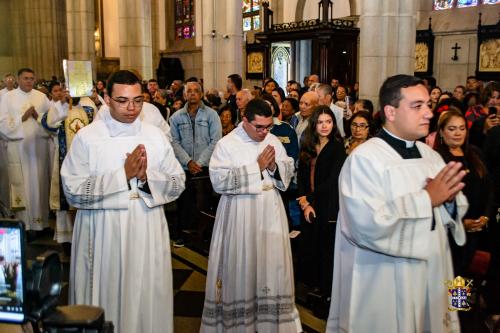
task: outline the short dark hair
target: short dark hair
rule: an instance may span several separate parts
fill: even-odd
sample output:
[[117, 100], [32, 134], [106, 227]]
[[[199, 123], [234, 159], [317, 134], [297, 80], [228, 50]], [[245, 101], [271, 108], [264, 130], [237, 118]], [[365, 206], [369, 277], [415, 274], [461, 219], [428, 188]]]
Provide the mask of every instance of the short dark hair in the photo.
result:
[[477, 80], [477, 77], [473, 75], [469, 75], [471, 76], [468, 76], [466, 80], [472, 79]]
[[240, 75], [238, 74], [232, 74], [227, 77], [232, 81], [235, 86], [237, 90], [241, 90], [242, 88], [242, 79]]
[[398, 74], [387, 78], [382, 85], [379, 92], [380, 116], [382, 123], [385, 123], [385, 117], [384, 108], [387, 104], [397, 108], [402, 98], [401, 89], [419, 85], [425, 85], [422, 79], [409, 75], [402, 74]]
[[153, 79], [150, 79], [149, 78], [148, 83], [154, 82], [152, 83], [156, 82], [157, 84], [158, 81], [156, 79], [152, 78]]
[[142, 88], [141, 84], [141, 80], [137, 77], [137, 75], [130, 71], [126, 70], [121, 70], [111, 73], [107, 80], [107, 93], [111, 98], [114, 84], [121, 84], [132, 85], [139, 84]]
[[245, 116], [249, 122], [253, 121], [254, 120], [256, 115], [266, 117], [271, 117], [273, 116], [271, 108], [267, 103], [267, 102], [260, 98], [256, 98], [249, 101], [246, 107], [245, 112]]
[[19, 69], [17, 75], [19, 76], [24, 73], [26, 72], [34, 74], [36, 73], [33, 70], [33, 69], [26, 67], [24, 68]]
[[198, 78], [193, 76], [193, 77], [188, 78], [186, 81], [186, 83], [189, 82], [199, 82]]
[[57, 81], [51, 81], [49, 84], [48, 88], [49, 92], [50, 93], [51, 93], [53, 88], [56, 86], [61, 86], [61, 83]]
[[294, 98], [289, 97], [287, 98], [282, 102], [288, 101], [291, 104], [293, 109], [294, 109], [295, 112], [298, 112], [299, 110], [299, 101], [298, 101]]

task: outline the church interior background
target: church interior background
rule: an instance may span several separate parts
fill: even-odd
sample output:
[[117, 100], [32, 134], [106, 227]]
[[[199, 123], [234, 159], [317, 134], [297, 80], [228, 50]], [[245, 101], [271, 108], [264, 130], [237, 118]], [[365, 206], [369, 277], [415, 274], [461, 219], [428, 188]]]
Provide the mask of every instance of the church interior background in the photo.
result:
[[[243, 76], [245, 87], [261, 86], [265, 70], [283, 87], [291, 78], [301, 83], [304, 76], [311, 74], [315, 61], [312, 39], [293, 39], [274, 42], [266, 50], [269, 64], [258, 63], [262, 58], [255, 59], [257, 71], [249, 71], [252, 47], [259, 44], [259, 36], [263, 31], [265, 22], [263, 1], [255, 0], [0, 0], [0, 74], [15, 73], [22, 67], [32, 67], [40, 78], [63, 77], [62, 60], [92, 60], [93, 79], [104, 79], [115, 69], [136, 69], [144, 79], [156, 78], [165, 80], [182, 79], [194, 76], [203, 79], [205, 89], [212, 88], [225, 89], [228, 74], [237, 73]], [[499, 25], [500, 0], [339, 0], [331, 1], [307, 0], [269, 0], [268, 5], [273, 14], [268, 26], [321, 19], [320, 3], [329, 3], [328, 20], [348, 20], [359, 32], [351, 48], [339, 49], [341, 54], [355, 58], [350, 64], [353, 75], [352, 80], [360, 83], [360, 97], [377, 101], [377, 93], [382, 81], [388, 76], [398, 73], [410, 74], [426, 70], [432, 62], [432, 73], [441, 88], [450, 91], [458, 84], [464, 84], [468, 75], [476, 75], [479, 61], [487, 56], [486, 72], [500, 74], [500, 35], [478, 52], [478, 25]], [[206, 256], [184, 248], [173, 250], [176, 328], [176, 332], [196, 332], [199, 326], [207, 261]], [[300, 306], [305, 331], [319, 332], [324, 330], [325, 322], [313, 316], [309, 310]], [[416, 43], [417, 31], [427, 30], [430, 23], [434, 40], [432, 54], [428, 56], [429, 49]], [[54, 247], [50, 240], [41, 240], [32, 245], [30, 256], [34, 257], [39, 250]], [[179, 70], [180, 63], [182, 71], [172, 71], [171, 66]]]
[[[95, 80], [105, 78], [113, 69], [137, 69], [144, 79], [157, 78], [157, 70], [169, 64], [167, 59], [177, 58], [182, 66], [184, 78], [194, 76], [203, 79], [205, 87], [225, 88], [227, 75], [234, 73], [243, 74], [245, 88], [260, 85], [262, 81], [247, 78], [246, 45], [256, 43], [256, 34], [264, 29], [262, 0], [203, 0], [40, 0], [35, 2], [27, 0], [0, 0], [0, 12], [6, 14], [0, 22], [0, 30], [3, 36], [0, 40], [0, 73], [14, 72], [23, 65], [35, 68], [39, 78], [62, 77], [62, 60], [92, 60]], [[430, 17], [435, 40], [432, 57], [433, 75], [444, 90], [450, 90], [457, 84], [463, 84], [467, 76], [475, 74], [477, 59], [477, 35], [479, 16], [483, 25], [496, 25], [499, 19], [498, 0], [334, 0], [329, 19], [351, 20], [360, 31], [356, 49], [344, 52], [356, 52], [355, 68], [356, 80], [360, 82], [360, 96], [376, 100], [378, 87], [385, 77], [395, 73], [414, 73], [415, 67], [416, 31], [427, 29]], [[302, 80], [305, 75], [311, 74], [311, 66], [315, 61], [311, 58], [312, 40], [302, 40], [294, 43], [283, 41], [272, 46], [271, 76], [281, 83], [288, 79]], [[271, 0], [268, 7], [273, 11], [272, 24], [278, 24], [319, 19], [319, 0]], [[498, 57], [498, 39], [489, 50]], [[458, 48], [456, 60], [452, 48], [456, 43]], [[293, 62], [296, 56], [301, 62]]]

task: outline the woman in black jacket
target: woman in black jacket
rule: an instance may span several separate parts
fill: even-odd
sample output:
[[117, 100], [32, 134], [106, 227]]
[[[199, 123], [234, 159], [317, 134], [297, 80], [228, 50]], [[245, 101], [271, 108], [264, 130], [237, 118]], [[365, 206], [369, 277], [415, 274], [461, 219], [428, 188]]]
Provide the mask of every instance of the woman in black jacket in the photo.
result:
[[302, 281], [311, 288], [313, 292], [320, 295], [325, 301], [330, 297], [332, 281], [334, 245], [336, 222], [339, 207], [338, 188], [338, 177], [346, 157], [345, 149], [337, 136], [337, 129], [334, 115], [328, 106], [317, 106], [312, 114], [308, 127], [304, 133], [304, 140], [302, 144], [299, 159], [298, 175], [299, 201], [304, 217], [301, 224], [302, 240], [299, 271], [303, 272]]

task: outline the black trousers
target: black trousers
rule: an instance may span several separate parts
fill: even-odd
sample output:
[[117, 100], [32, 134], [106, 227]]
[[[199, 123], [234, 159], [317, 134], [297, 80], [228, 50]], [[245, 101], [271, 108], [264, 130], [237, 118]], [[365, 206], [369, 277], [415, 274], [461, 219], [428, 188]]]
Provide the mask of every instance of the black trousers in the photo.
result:
[[184, 191], [177, 200], [177, 205], [178, 209], [177, 214], [177, 219], [173, 229], [173, 238], [177, 238], [181, 237], [182, 230], [191, 229], [195, 229], [200, 218], [200, 211], [205, 211], [209, 208], [211, 201], [213, 189], [209, 177], [208, 168], [204, 167], [203, 171], [194, 176], [187, 171], [186, 174], [185, 190]]
[[299, 279], [311, 288], [319, 288], [320, 293], [324, 296], [329, 297], [331, 293], [333, 274], [334, 244], [335, 240], [336, 223], [331, 223], [323, 221], [316, 221], [312, 223], [308, 223], [302, 215], [301, 226], [301, 242], [299, 258], [300, 268]]

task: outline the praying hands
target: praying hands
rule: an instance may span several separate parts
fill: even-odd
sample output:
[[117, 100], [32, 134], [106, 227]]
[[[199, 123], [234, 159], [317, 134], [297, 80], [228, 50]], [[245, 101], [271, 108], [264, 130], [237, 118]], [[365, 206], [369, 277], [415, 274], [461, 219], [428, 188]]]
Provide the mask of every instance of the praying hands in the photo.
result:
[[124, 165], [127, 181], [135, 177], [140, 180], [145, 182], [147, 179], [146, 171], [147, 169], [147, 156], [145, 147], [141, 144], [139, 144], [132, 153], [127, 153], [127, 157]]
[[276, 171], [275, 154], [275, 150], [273, 146], [271, 145], [267, 145], [266, 147], [259, 156], [257, 160], [261, 172], [267, 169], [272, 172]]

